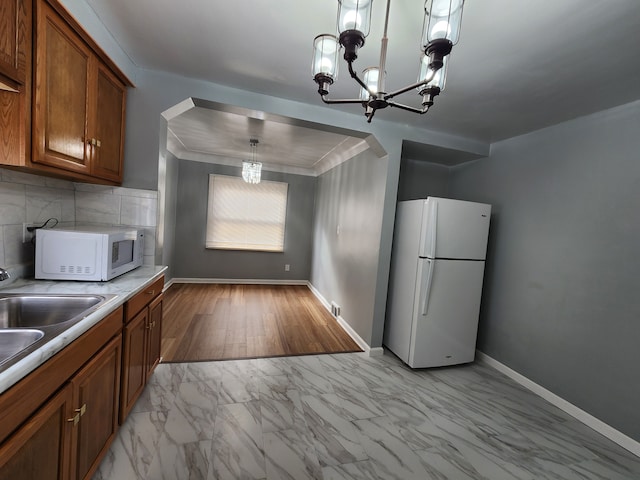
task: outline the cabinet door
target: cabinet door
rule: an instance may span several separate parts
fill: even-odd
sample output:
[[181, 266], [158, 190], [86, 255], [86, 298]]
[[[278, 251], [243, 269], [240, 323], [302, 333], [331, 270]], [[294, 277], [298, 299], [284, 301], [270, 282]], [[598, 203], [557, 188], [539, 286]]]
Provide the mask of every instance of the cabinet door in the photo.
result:
[[97, 74], [96, 108], [91, 117], [94, 121], [93, 136], [90, 140], [91, 148], [91, 175], [119, 182], [122, 181], [123, 165], [124, 125], [126, 94], [126, 87], [110, 71], [98, 63]]
[[149, 343], [147, 361], [147, 379], [151, 374], [160, 361], [161, 355], [162, 326], [163, 306], [163, 296], [161, 295], [149, 304]]
[[0, 0], [0, 89], [16, 91], [19, 85], [24, 85], [26, 78], [27, 48], [30, 44], [27, 39], [28, 29], [28, 16], [29, 0]]
[[69, 480], [69, 465], [72, 431], [73, 427], [72, 411], [72, 386], [68, 384], [42, 407], [0, 447], [0, 480]]
[[122, 381], [119, 422], [122, 424], [139, 396], [145, 387], [146, 376], [147, 350], [146, 352], [148, 320], [148, 310], [145, 308], [127, 324], [124, 330], [123, 344]]
[[93, 79], [89, 77], [92, 65], [96, 60], [89, 49], [80, 38], [58, 15], [51, 7], [42, 0], [37, 3], [36, 17], [35, 72], [34, 97], [33, 162], [56, 167], [79, 173], [89, 173], [88, 156], [90, 146], [87, 142], [88, 95]]
[[[31, 2], [26, 0], [0, 0], [0, 164], [5, 165], [23, 166], [30, 156], [31, 134], [31, 81], [27, 79], [31, 73]], [[14, 35], [18, 31], [18, 39], [17, 52]], [[18, 20], [16, 20], [14, 13], [18, 13]], [[11, 80], [10, 76], [18, 80]]]
[[94, 473], [116, 434], [118, 426], [118, 406], [120, 386], [121, 354], [122, 337], [119, 335], [108, 344], [74, 376], [71, 382], [74, 389], [74, 406], [81, 416], [76, 428], [76, 435], [74, 439], [75, 462], [72, 462], [72, 479], [83, 480], [90, 477]]

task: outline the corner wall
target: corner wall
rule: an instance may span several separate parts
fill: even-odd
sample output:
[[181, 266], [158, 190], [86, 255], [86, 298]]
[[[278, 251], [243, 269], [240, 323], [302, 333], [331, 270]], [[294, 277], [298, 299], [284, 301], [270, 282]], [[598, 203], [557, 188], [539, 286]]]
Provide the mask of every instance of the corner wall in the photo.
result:
[[313, 239], [314, 244], [310, 282], [328, 302], [334, 301], [341, 306], [341, 316], [370, 347], [377, 347], [382, 343], [378, 337], [375, 307], [378, 271], [380, 260], [380, 244], [388, 163], [387, 156], [380, 158], [369, 149], [318, 177]]
[[640, 413], [637, 407], [640, 396], [640, 348], [640, 287], [637, 256], [640, 243], [640, 135], [640, 101], [629, 104], [495, 144], [490, 157], [453, 169], [451, 191], [454, 196], [493, 204], [493, 210], [479, 333], [478, 349], [636, 440], [640, 442]]

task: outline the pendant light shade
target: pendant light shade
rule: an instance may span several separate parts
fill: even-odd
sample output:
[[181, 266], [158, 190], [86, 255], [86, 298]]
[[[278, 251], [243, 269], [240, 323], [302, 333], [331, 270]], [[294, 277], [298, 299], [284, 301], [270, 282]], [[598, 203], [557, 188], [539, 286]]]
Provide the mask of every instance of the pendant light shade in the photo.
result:
[[314, 47], [312, 69], [314, 77], [320, 74], [334, 80], [337, 74], [339, 45], [335, 36], [328, 34], [318, 35], [314, 40]]
[[438, 40], [449, 40], [453, 46], [458, 42], [459, 38], [464, 0], [428, 0], [425, 3], [425, 27], [422, 42], [425, 48], [432, 42]]
[[376, 94], [378, 90], [379, 72], [379, 68], [375, 67], [369, 67], [363, 71], [363, 82], [367, 85], [368, 89], [360, 88], [360, 99], [366, 102], [369, 100], [370, 94], [369, 92]]
[[339, 34], [339, 44], [344, 47], [344, 58], [348, 61], [354, 61], [357, 57], [357, 52], [359, 48], [363, 46], [365, 42], [365, 38], [369, 33], [371, 20], [372, 0], [338, 0], [339, 7], [338, 12], [337, 30]]
[[329, 86], [333, 84], [338, 72], [338, 57], [339, 47], [337, 39], [334, 35], [326, 34], [318, 35], [314, 40], [314, 46], [312, 64], [312, 71], [314, 79], [318, 85], [320, 95], [327, 95]]
[[[444, 57], [443, 62], [443, 66], [434, 73], [429, 81], [416, 89], [422, 94], [422, 92], [425, 88], [438, 88], [440, 93], [445, 89], [446, 77], [449, 56]], [[431, 70], [429, 66], [430, 61], [429, 57], [423, 54], [421, 57], [420, 68], [418, 79], [419, 82], [430, 77], [433, 72]]]
[[337, 28], [339, 34], [352, 30], [359, 31], [365, 38], [369, 33], [371, 20], [372, 0], [339, 0], [338, 23]]

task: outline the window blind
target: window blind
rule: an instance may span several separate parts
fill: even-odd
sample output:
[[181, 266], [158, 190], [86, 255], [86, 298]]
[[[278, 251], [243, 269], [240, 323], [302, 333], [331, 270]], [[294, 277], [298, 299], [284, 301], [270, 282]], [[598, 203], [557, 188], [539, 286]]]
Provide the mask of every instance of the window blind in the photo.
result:
[[206, 236], [206, 248], [217, 249], [246, 250], [282, 252], [284, 248], [284, 240], [288, 184], [280, 182], [262, 181], [258, 184], [248, 184], [238, 177], [218, 175], [209, 175], [209, 191]]

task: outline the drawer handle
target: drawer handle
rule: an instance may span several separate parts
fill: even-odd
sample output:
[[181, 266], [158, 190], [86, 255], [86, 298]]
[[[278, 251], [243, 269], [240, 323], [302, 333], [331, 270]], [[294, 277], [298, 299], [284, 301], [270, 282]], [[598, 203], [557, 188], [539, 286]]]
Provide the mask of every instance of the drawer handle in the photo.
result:
[[86, 404], [83, 404], [81, 408], [73, 410], [80, 416], [83, 416], [86, 412], [87, 407]]
[[68, 418], [67, 421], [68, 422], [73, 422], [74, 426], [76, 426], [79, 422], [80, 418], [80, 414], [78, 413], [76, 413], [72, 418]]
[[146, 293], [153, 296], [155, 294], [155, 290], [150, 290], [152, 291], [147, 291]]

